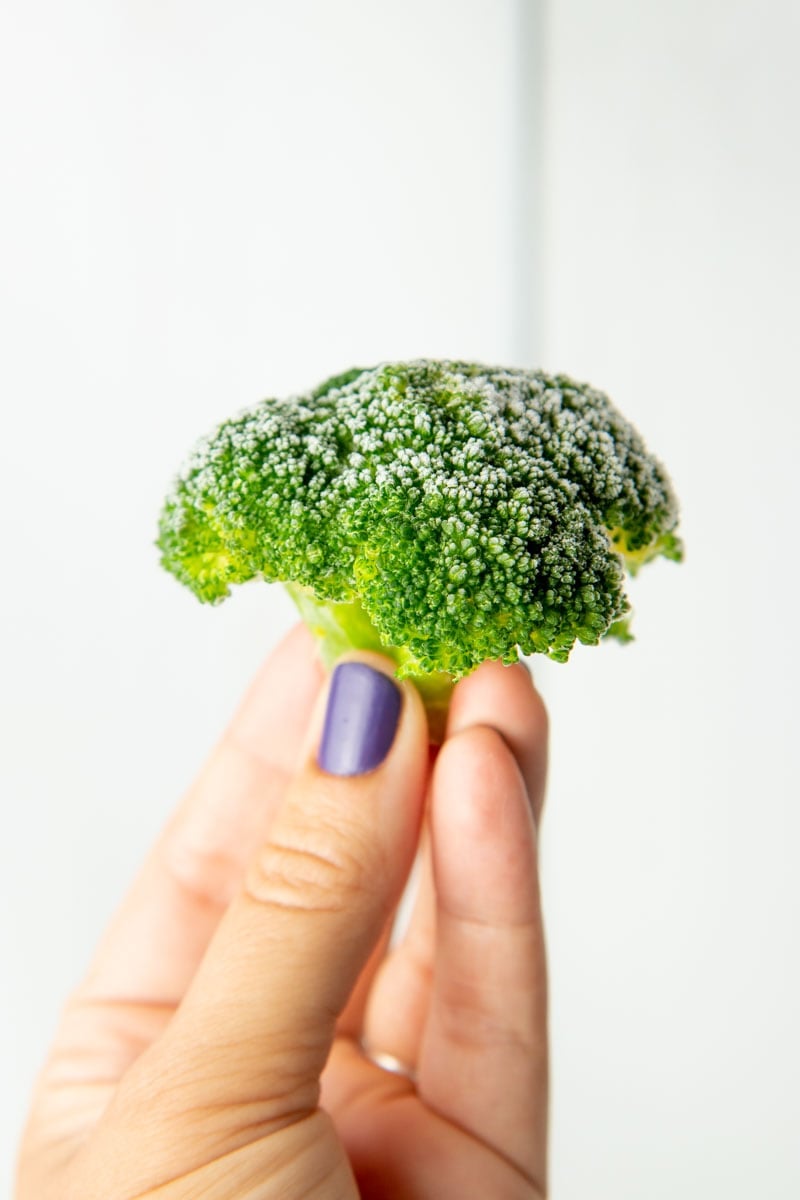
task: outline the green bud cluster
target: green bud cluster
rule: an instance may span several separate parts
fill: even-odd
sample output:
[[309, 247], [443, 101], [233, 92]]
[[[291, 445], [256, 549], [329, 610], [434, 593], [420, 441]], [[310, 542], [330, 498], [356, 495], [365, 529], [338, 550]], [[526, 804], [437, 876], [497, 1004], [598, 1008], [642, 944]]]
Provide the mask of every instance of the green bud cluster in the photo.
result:
[[606, 635], [627, 637], [625, 575], [656, 555], [680, 559], [675, 497], [664, 469], [604, 394], [565, 376], [453, 362], [418, 361], [386, 364], [337, 376], [306, 396], [268, 400], [224, 423], [197, 446], [168, 497], [161, 520], [159, 544], [165, 567], [205, 602], [221, 601], [233, 585], [255, 578], [286, 581], [332, 654], [348, 647], [381, 648], [394, 655], [400, 677], [458, 679], [486, 659], [514, 660], [537, 651], [564, 662], [576, 641], [593, 645]]

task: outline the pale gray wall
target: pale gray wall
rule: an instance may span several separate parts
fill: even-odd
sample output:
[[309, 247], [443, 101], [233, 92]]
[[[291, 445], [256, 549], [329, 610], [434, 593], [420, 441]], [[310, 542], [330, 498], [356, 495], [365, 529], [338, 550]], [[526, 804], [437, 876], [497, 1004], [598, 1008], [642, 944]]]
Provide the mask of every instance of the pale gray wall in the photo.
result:
[[686, 565], [657, 564], [632, 585], [638, 643], [575, 655], [567, 671], [550, 674], [555, 750], [547, 834], [547, 892], [552, 960], [554, 1057], [553, 1195], [561, 1200], [781, 1200], [800, 1195], [800, 928], [797, 593], [799, 399], [800, 159], [798, 154], [800, 10], [794, 0], [651, 3], [634, 0], [559, 0], [549, 6], [545, 138], [545, 359], [607, 388], [669, 464], [683, 503]]
[[423, 354], [518, 362], [535, 360], [606, 387], [669, 464], [683, 500], [689, 559], [681, 569], [660, 563], [634, 585], [637, 644], [577, 652], [568, 667], [537, 666], [554, 715], [554, 763], [543, 850], [553, 985], [553, 1195], [569, 1200], [782, 1198], [797, 1192], [798, 967], [797, 784], [793, 567], [797, 381], [790, 355], [798, 314], [797, 17], [790, 1], [665, 6], [564, 0], [545, 6], [487, 0], [265, 4], [7, 2], [0, 11], [0, 388], [1, 400], [0, 783], [6, 827], [0, 842], [0, 1192], [28, 1086], [60, 1004], [139, 859], [259, 660], [294, 616], [278, 591], [248, 587], [222, 610], [203, 610], [157, 569], [152, 540], [162, 489], [195, 433], [263, 394], [295, 391], [350, 363]]

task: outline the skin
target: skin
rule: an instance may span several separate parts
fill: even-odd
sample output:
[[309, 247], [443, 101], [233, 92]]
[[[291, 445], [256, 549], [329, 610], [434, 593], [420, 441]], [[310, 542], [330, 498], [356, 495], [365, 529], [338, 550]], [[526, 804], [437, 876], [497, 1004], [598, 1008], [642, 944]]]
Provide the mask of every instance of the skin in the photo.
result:
[[[278, 647], [259, 674], [230, 726], [149, 855], [100, 946], [86, 978], [69, 1001], [35, 1095], [20, 1155], [16, 1200], [354, 1200], [462, 1200], [466, 1196], [532, 1200], [545, 1196], [547, 1100], [546, 970], [537, 873], [537, 831], [544, 791], [547, 725], [544, 707], [525, 667], [487, 663], [456, 687], [445, 742], [431, 767], [423, 707], [411, 685], [404, 685], [402, 714], [391, 752], [377, 771], [347, 780], [326, 775], [315, 762], [328, 687], [306, 630], [298, 626]], [[389, 952], [387, 930], [420, 846], [420, 886], [406, 933]], [[413, 1077], [388, 1072], [370, 1061], [363, 1047], [399, 1058]], [[391, 674], [390, 662], [361, 654], [368, 663]]]

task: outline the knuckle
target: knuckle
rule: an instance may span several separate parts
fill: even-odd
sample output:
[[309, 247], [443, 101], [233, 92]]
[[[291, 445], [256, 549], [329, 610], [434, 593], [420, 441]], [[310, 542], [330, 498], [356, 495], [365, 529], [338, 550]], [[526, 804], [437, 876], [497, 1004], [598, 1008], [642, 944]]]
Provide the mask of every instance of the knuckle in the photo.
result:
[[280, 768], [257, 763], [228, 733], [190, 791], [187, 800], [165, 830], [157, 849], [161, 867], [191, 902], [223, 911], [238, 891], [248, 860], [263, 834], [267, 818], [287, 786], [288, 777]]
[[[287, 1048], [280, 1035], [254, 1038], [216, 1028], [200, 1041], [189, 1028], [173, 1027], [160, 1045], [149, 1050], [126, 1076], [114, 1100], [117, 1105], [124, 1103], [124, 1116], [129, 1120], [150, 1118], [203, 1143], [217, 1137], [226, 1140], [232, 1132], [240, 1132], [245, 1124], [266, 1134], [274, 1123], [283, 1120], [288, 1113], [313, 1111], [319, 1097], [318, 1081], [299, 1065], [297, 1047]], [[158, 1107], [152, 1105], [153, 1095], [158, 1094]]]
[[342, 830], [333, 830], [322, 825], [312, 828], [275, 834], [256, 857], [245, 877], [245, 893], [258, 904], [270, 907], [320, 913], [334, 913], [348, 910], [364, 896], [372, 893], [371, 882], [374, 877], [366, 848], [355, 837], [342, 837]]
[[538, 1043], [529, 1022], [512, 1020], [501, 996], [490, 994], [485, 983], [467, 979], [450, 979], [443, 992], [439, 1013], [443, 1035], [452, 1044], [465, 1051], [474, 1050], [483, 1053], [489, 1048], [511, 1051], [529, 1060], [538, 1053]]
[[175, 836], [165, 842], [162, 852], [163, 863], [168, 875], [173, 879], [181, 892], [199, 904], [222, 910], [228, 904], [234, 893], [232, 881], [240, 867], [234, 856], [222, 848], [185, 836]]

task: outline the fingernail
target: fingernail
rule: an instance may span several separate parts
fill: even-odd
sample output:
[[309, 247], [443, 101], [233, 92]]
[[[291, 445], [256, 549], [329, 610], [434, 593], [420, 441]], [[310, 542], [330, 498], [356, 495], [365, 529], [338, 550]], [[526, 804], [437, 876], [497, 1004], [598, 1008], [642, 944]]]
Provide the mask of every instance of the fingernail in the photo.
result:
[[338, 665], [333, 672], [317, 764], [326, 772], [340, 776], [352, 776], [367, 773], [380, 765], [390, 750], [397, 729], [402, 703], [401, 691], [390, 677], [360, 662], [347, 662]]

